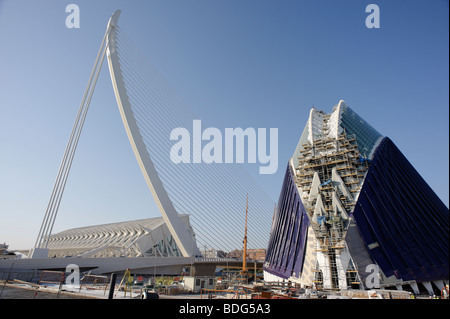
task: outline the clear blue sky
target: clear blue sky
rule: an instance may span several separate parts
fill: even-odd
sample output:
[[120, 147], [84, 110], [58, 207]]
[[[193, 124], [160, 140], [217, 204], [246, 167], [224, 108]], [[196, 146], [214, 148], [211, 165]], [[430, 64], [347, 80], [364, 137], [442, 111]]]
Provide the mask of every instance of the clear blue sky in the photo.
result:
[[[286, 164], [293, 153], [312, 105], [327, 112], [342, 99], [382, 134], [389, 136], [447, 205], [449, 201], [449, 2], [445, 0], [419, 1], [339, 1], [211, 0], [107, 1], [36, 1], [0, 0], [0, 242], [7, 242], [13, 249], [30, 248], [34, 243], [47, 205], [62, 156], [109, 17], [117, 9], [122, 9], [119, 25], [148, 58], [190, 108], [213, 127], [277, 127], [279, 131], [279, 170], [275, 175], [258, 175], [258, 164], [249, 171], [273, 199], [277, 201]], [[159, 216], [128, 142], [118, 111], [105, 63], [100, 76], [54, 229], [58, 231], [80, 226]], [[366, 4], [377, 3], [380, 9], [381, 26], [378, 30], [365, 28]], [[80, 29], [66, 29], [66, 4], [76, 3], [80, 9]]]

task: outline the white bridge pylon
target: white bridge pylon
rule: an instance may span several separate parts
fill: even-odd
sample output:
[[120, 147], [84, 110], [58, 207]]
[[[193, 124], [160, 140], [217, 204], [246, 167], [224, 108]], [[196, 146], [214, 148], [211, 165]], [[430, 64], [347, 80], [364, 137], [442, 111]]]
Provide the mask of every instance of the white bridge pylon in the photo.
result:
[[112, 31], [107, 33], [106, 51], [110, 74], [118, 106], [123, 122], [124, 126], [133, 150], [147, 184], [151, 192], [163, 218], [171, 234], [184, 257], [188, 257], [201, 254], [195, 242], [193, 237], [179, 216], [162, 183], [150, 157], [143, 141], [132, 110], [125, 87], [115, 45], [114, 36], [115, 30], [121, 11], [117, 10], [109, 20], [108, 27]]
[[163, 185], [146, 148], [138, 127], [125, 86], [114, 40], [117, 24], [121, 11], [117, 9], [109, 20], [106, 31], [83, 98], [80, 107], [55, 183], [47, 209], [34, 247], [30, 253], [30, 258], [48, 258], [48, 240], [51, 234], [72, 162], [90, 102], [105, 54], [106, 53], [111, 79], [119, 111], [129, 140], [143, 175], [164, 220], [183, 257], [201, 256], [193, 236], [178, 214]]

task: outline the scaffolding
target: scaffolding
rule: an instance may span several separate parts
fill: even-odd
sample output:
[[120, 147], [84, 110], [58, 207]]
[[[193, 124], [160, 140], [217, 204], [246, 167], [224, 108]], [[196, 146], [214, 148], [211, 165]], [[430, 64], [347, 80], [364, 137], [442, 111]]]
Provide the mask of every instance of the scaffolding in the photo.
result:
[[[315, 274], [314, 282], [317, 288], [334, 290], [359, 287], [360, 281], [357, 273], [345, 244], [345, 236], [349, 221], [349, 217], [354, 208], [356, 198], [359, 192], [366, 172], [371, 162], [362, 156], [359, 152], [355, 135], [347, 135], [345, 130], [336, 138], [319, 136], [311, 143], [304, 143], [298, 158], [299, 165], [295, 168], [296, 172], [296, 183], [298, 187], [315, 235], [316, 240], [315, 249], [317, 262], [314, 270]], [[324, 136], [328, 130], [327, 119], [324, 119]]]

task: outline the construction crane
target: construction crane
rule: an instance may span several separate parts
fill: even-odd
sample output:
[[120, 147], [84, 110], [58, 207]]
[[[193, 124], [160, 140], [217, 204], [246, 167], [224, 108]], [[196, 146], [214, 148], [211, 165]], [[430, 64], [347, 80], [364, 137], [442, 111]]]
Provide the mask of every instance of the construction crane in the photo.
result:
[[245, 230], [243, 244], [243, 263], [241, 273], [243, 279], [247, 279], [248, 270], [247, 269], [247, 227], [248, 207], [248, 195], [247, 193], [246, 205], [245, 224]]
[[127, 289], [128, 287], [130, 291], [130, 298], [132, 297], [131, 282], [131, 273], [130, 268], [127, 268], [118, 287], [117, 291], [115, 295], [117, 296], [117, 295], [120, 290], [122, 286], [123, 283], [124, 285], [124, 297], [126, 297]]

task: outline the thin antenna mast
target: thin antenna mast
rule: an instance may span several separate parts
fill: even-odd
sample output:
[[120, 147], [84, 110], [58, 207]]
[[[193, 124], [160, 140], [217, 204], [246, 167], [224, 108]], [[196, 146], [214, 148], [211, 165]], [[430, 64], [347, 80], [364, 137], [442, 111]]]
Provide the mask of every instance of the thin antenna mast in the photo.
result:
[[243, 266], [242, 271], [245, 275], [247, 272], [247, 226], [248, 208], [248, 195], [247, 193], [246, 206], [245, 225], [245, 232], [244, 239], [243, 244], [244, 242], [243, 255]]

